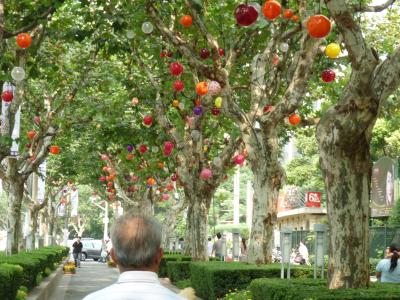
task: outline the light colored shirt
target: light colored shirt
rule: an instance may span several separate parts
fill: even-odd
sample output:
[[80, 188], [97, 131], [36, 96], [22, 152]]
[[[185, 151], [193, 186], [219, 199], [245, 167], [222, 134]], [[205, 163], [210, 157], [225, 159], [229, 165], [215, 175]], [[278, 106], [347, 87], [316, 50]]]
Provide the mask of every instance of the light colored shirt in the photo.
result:
[[218, 239], [218, 240], [214, 242], [213, 248], [213, 252], [215, 252], [215, 256], [216, 255], [222, 256], [223, 255], [222, 250], [222, 239]]
[[85, 297], [84, 300], [185, 300], [162, 285], [159, 281], [156, 273], [147, 271], [127, 271], [120, 274], [118, 281], [114, 284], [91, 294]]
[[212, 254], [213, 246], [213, 242], [212, 241], [208, 241], [208, 247], [207, 245], [208, 249], [208, 256], [211, 256]]
[[382, 259], [378, 264], [376, 268], [376, 271], [381, 273], [381, 282], [387, 282], [400, 283], [400, 260], [399, 258], [398, 263], [395, 269], [391, 272], [388, 270], [390, 270], [391, 260], [389, 259]]

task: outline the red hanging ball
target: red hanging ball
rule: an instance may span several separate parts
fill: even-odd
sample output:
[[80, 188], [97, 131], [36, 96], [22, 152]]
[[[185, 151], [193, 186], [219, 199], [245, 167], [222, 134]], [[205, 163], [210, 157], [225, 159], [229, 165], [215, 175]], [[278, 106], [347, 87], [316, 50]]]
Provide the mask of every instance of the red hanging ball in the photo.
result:
[[300, 115], [299, 117], [297, 114], [293, 113], [293, 114], [289, 116], [289, 123], [294, 126], [298, 125], [301, 121]]
[[331, 23], [329, 19], [326, 16], [322, 15], [314, 15], [309, 18], [307, 25], [307, 29], [309, 33], [310, 36], [314, 38], [322, 38], [328, 35], [331, 29]]
[[258, 13], [256, 9], [253, 6], [245, 4], [241, 4], [236, 8], [235, 13], [236, 20], [238, 25], [243, 26], [249, 26], [253, 24], [256, 21], [258, 17]]
[[221, 115], [219, 114], [221, 113], [220, 109], [219, 109], [215, 107], [214, 107], [211, 112], [212, 112], [212, 115], [215, 116]]
[[179, 76], [182, 72], [183, 74], [184, 69], [182, 65], [178, 62], [174, 62], [170, 64], [170, 73], [174, 76]]
[[323, 70], [321, 77], [324, 82], [329, 83], [333, 81], [334, 81], [334, 80], [336, 76], [335, 72], [332, 70], [325, 70], [324, 72]]
[[32, 43], [32, 39], [30, 35], [31, 34], [25, 33], [21, 33], [17, 35], [16, 42], [19, 47], [25, 49], [29, 47], [30, 47], [31, 43]]
[[178, 80], [173, 83], [173, 88], [177, 91], [182, 91], [184, 88], [184, 83], [182, 81]]
[[272, 0], [268, 0], [264, 5], [262, 9], [264, 15], [266, 19], [271, 20], [271, 21], [275, 19], [280, 15], [281, 11], [281, 6], [279, 2]]
[[1, 96], [3, 101], [6, 102], [11, 102], [13, 99], [13, 92], [9, 90], [8, 91], [4, 91]]
[[204, 48], [200, 50], [200, 57], [201, 59], [205, 59], [209, 58], [211, 54], [209, 50], [205, 48]]
[[153, 120], [152, 116], [147, 115], [147, 117], [146, 115], [143, 119], [143, 124], [146, 126], [151, 126], [153, 122]]

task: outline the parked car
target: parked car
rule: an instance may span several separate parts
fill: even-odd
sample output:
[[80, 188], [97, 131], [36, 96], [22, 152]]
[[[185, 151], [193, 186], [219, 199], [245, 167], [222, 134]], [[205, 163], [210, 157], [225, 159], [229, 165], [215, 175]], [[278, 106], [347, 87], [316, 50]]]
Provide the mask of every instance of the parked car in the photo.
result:
[[80, 241], [82, 241], [83, 247], [82, 251], [81, 260], [83, 261], [89, 258], [91, 258], [96, 261], [100, 259], [101, 257], [102, 245], [102, 241], [100, 240], [88, 239], [84, 238]]

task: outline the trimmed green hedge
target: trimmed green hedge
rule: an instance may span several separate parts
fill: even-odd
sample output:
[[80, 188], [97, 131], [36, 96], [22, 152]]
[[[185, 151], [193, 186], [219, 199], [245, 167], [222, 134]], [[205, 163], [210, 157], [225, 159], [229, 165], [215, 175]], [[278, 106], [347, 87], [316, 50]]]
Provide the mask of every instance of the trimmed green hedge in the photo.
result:
[[63, 258], [69, 253], [69, 249], [66, 247], [60, 247], [56, 246], [54, 247], [47, 247], [27, 252], [21, 252], [17, 254], [9, 256], [0, 256], [0, 263], [4, 263], [21, 266], [23, 269], [22, 279], [18, 287], [22, 285], [27, 287], [30, 291], [37, 284], [36, 280], [39, 274], [40, 275], [48, 269], [54, 270], [54, 263], [60, 263]]
[[169, 261], [190, 261], [193, 259], [189, 256], [185, 256], [177, 254], [172, 254], [168, 255], [164, 255], [161, 260], [158, 273], [159, 277], [166, 277], [168, 276], [167, 263]]
[[327, 289], [325, 280], [299, 279], [293, 279], [289, 280], [270, 278], [262, 278], [253, 280], [250, 285], [250, 289], [254, 300], [328, 300], [343, 300], [358, 299], [379, 300], [400, 299], [400, 288], [398, 284], [384, 283], [371, 283], [370, 288], [358, 289], [347, 289], [331, 290]]
[[178, 281], [189, 279], [190, 279], [190, 261], [167, 261], [167, 271], [168, 277], [172, 283], [176, 283]]
[[[231, 291], [237, 289], [239, 290], [244, 289], [248, 286], [253, 279], [266, 277], [269, 278], [273, 277], [278, 278], [280, 277], [281, 268], [280, 264], [263, 265], [259, 266], [236, 262], [229, 263], [223, 262], [194, 262], [190, 264], [190, 275], [192, 286], [196, 291], [197, 295], [202, 298], [211, 300], [222, 297]], [[309, 267], [292, 266], [291, 275], [294, 278], [311, 278], [313, 275], [313, 268]]]
[[0, 264], [0, 299], [5, 300], [13, 300], [15, 299], [23, 277], [23, 269], [21, 266], [9, 264]]

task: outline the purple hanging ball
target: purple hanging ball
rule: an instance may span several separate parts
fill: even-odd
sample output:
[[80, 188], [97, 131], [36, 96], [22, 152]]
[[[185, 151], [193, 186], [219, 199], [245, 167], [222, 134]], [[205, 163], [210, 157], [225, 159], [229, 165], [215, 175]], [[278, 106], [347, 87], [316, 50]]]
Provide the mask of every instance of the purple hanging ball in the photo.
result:
[[196, 106], [193, 111], [195, 112], [193, 113], [197, 116], [200, 116], [201, 115], [203, 111], [201, 106]]
[[130, 152], [132, 152], [134, 150], [134, 146], [132, 145], [128, 145], [127, 147], [127, 151]]

